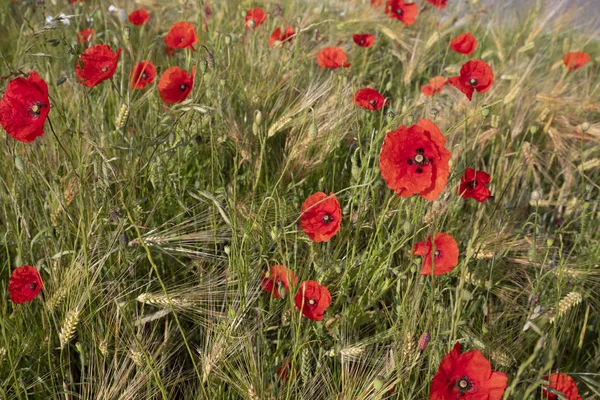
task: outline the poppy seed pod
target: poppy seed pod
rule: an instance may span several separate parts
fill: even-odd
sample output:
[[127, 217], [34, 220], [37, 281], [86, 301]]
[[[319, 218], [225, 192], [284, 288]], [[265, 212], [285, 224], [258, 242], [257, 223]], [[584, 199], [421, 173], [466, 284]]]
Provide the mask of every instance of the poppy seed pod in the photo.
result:
[[225, 36], [225, 44], [229, 46], [231, 44], [232, 40], [232, 39], [231, 35], [227, 34]]
[[18, 171], [19, 170], [20, 172], [24, 172], [25, 168], [23, 159], [19, 156], [16, 156], [15, 159], [15, 165]]
[[201, 73], [204, 74], [206, 73], [208, 66], [208, 62], [205, 60], [201, 60], [199, 64], [199, 68]]
[[414, 116], [413, 114], [409, 114], [407, 117], [407, 122], [409, 125], [413, 125], [412, 124], [414, 120]]
[[374, 389], [378, 391], [382, 389], [384, 384], [383, 378], [380, 376], [377, 376], [373, 382]]
[[255, 113], [255, 122], [259, 127], [262, 124], [263, 120], [263, 116], [261, 111], [259, 110], [258, 109]]
[[389, 110], [386, 114], [386, 120], [387, 124], [391, 124], [393, 121], [395, 117], [395, 113], [393, 111]]
[[484, 118], [488, 116], [489, 116], [490, 112], [490, 108], [487, 106], [483, 106], [485, 107], [481, 110], [481, 114]]

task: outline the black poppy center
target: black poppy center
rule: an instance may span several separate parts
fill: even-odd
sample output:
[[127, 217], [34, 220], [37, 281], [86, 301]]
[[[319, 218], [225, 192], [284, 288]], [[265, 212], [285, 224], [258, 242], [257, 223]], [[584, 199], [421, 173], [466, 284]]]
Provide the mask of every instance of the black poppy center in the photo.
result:
[[36, 101], [30, 109], [32, 115], [36, 117], [38, 117], [39, 116], [41, 112], [42, 104], [40, 101]]
[[105, 66], [101, 68], [102, 73], [103, 72], [107, 72], [108, 70], [108, 68], [109, 67]]
[[375, 99], [371, 99], [370, 101], [369, 99], [369, 104], [373, 107], [374, 107], [378, 104], [377, 103]]
[[472, 190], [476, 188], [477, 186], [477, 182], [474, 180], [468, 183], [468, 187]]
[[471, 381], [467, 376], [462, 376], [456, 383], [456, 387], [463, 396], [465, 392], [470, 391], [473, 387], [473, 385]]
[[359, 41], [359, 45], [362, 45], [360, 46], [364, 45], [364, 41], [365, 43], [364, 39], [360, 39]]
[[401, 8], [397, 8], [396, 11], [395, 11], [398, 16], [402, 16], [403, 14], [403, 10]]
[[29, 285], [30, 290], [36, 290], [38, 284], [36, 283], [38, 282], [31, 282]]
[[180, 86], [180, 90], [183, 92], [187, 89], [187, 85], [185, 84], [181, 84]]
[[425, 156], [424, 153], [424, 149], [419, 147], [416, 151], [416, 155], [412, 158], [408, 160], [408, 164], [412, 166], [413, 165], [417, 165], [417, 167], [415, 171], [418, 173], [422, 173], [423, 171], [422, 166], [424, 166], [428, 165], [432, 163], [432, 159]]
[[470, 84], [468, 85], [474, 86], [478, 85], [479, 82], [478, 81], [476, 78], [470, 78], [468, 82]]
[[437, 259], [441, 258], [442, 254], [443, 254], [441, 250], [436, 250], [434, 253], [434, 258]]
[[142, 74], [142, 78], [144, 79], [148, 79], [149, 78], [149, 74], [145, 72]]
[[179, 41], [181, 44], [184, 40], [184, 38], [182, 37], [180, 37]]
[[333, 222], [334, 218], [328, 213], [322, 217], [323, 224], [324, 222], [327, 225], [332, 222]]

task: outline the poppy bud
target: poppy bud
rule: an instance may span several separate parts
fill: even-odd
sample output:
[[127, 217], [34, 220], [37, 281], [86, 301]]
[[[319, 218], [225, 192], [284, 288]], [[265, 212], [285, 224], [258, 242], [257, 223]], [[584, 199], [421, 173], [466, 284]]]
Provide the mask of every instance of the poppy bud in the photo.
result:
[[209, 63], [205, 60], [201, 60], [199, 64], [199, 68], [202, 74], [205, 74], [207, 70], [208, 64]]
[[413, 114], [409, 114], [407, 117], [407, 123], [408, 125], [412, 125], [414, 120], [414, 116]]
[[538, 128], [537, 126], [533, 125], [532, 127], [531, 125], [529, 129], [530, 133], [535, 134], [537, 132]]
[[15, 165], [17, 169], [21, 172], [24, 172], [25, 168], [23, 159], [19, 156], [16, 156], [15, 159]]
[[66, 77], [62, 77], [58, 79], [56, 83], [56, 86], [59, 86], [65, 82], [66, 82], [67, 78]]
[[46, 41], [52, 44], [51, 45], [52, 47], [56, 47], [61, 43], [59, 39], [50, 39]]
[[246, 26], [250, 29], [254, 29], [256, 25], [255, 21], [252, 19], [251, 19], [247, 21]]
[[259, 127], [256, 123], [255, 121], [252, 126], [252, 132], [255, 136], [258, 135], [259, 131]]
[[383, 388], [384, 382], [383, 377], [379, 376], [377, 376], [373, 382], [373, 387], [374, 385], [375, 390], [379, 391], [380, 390]]
[[392, 89], [393, 85], [392, 81], [388, 81], [385, 88], [385, 91], [390, 91]]
[[261, 111], [259, 110], [257, 110], [255, 114], [255, 122], [259, 127], [262, 124], [263, 120], [263, 116]]
[[386, 114], [386, 121], [389, 125], [390, 124], [392, 123], [395, 116], [395, 113], [393, 111], [389, 110]]
[[554, 239], [547, 239], [546, 243], [547, 245], [547, 247], [552, 247], [554, 241], [552, 240]]
[[316, 123], [316, 122], [313, 121], [310, 126], [308, 132], [309, 138], [312, 139], [316, 138], [316, 137], [318, 134], [318, 127]]
[[583, 122], [581, 125], [581, 129], [584, 133], [586, 131], [590, 128], [590, 124], [587, 122]]
[[124, 35], [129, 41], [130, 35], [130, 27], [126, 26], [124, 29]]
[[486, 106], [483, 106], [485, 107], [481, 110], [481, 114], [483, 117], [487, 117], [490, 113], [490, 108]]
[[230, 255], [230, 250], [231, 252], [230, 246], [225, 246], [224, 248], [224, 252], [228, 255]]
[[421, 337], [419, 340], [419, 350], [422, 351], [426, 348], [429, 342], [431, 337], [429, 333], [427, 332], [425, 332]]
[[232, 39], [231, 35], [227, 34], [225, 36], [225, 43], [228, 47], [231, 44], [232, 40]]

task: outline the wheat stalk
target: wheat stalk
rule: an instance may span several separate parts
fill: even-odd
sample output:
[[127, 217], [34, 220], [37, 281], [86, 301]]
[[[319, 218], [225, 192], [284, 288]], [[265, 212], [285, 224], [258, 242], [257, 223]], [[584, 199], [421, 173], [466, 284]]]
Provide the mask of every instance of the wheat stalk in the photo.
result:
[[558, 302], [557, 310], [554, 315], [550, 319], [550, 323], [554, 323], [558, 319], [563, 316], [572, 308], [582, 302], [582, 297], [581, 293], [577, 292], [570, 292]]
[[125, 125], [129, 115], [129, 109], [127, 105], [128, 104], [123, 104], [121, 107], [119, 112], [115, 121], [115, 124], [116, 130], [121, 130]]
[[64, 348], [70, 341], [74, 336], [76, 332], [76, 328], [79, 322], [80, 318], [80, 312], [78, 308], [76, 308], [67, 313], [63, 326], [59, 335], [60, 342], [61, 348]]

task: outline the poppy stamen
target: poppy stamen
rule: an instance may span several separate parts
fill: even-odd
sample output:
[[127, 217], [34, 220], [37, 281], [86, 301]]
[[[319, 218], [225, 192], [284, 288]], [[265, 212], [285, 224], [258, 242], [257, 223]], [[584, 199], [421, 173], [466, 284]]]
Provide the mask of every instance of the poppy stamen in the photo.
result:
[[474, 86], [478, 85], [478, 80], [474, 78], [470, 78], [468, 82], [470, 84], [468, 85]]
[[107, 72], [108, 70], [108, 68], [109, 67], [105, 66], [101, 68], [102, 73], [103, 72]]
[[327, 225], [332, 222], [333, 222], [334, 219], [333, 218], [330, 214], [325, 214], [322, 218], [323, 223], [325, 223]]
[[377, 104], [376, 100], [372, 99], [370, 101], [369, 99], [369, 104], [373, 107], [375, 107]]
[[473, 387], [471, 380], [466, 376], [461, 377], [456, 383], [456, 387], [459, 391], [462, 397], [463, 395], [464, 397], [465, 392], [470, 391]]
[[29, 286], [30, 290], [34, 290], [36, 289], [38, 285], [37, 282], [31, 282]]
[[143, 80], [148, 79], [149, 75], [148, 73], [144, 72], [142, 75], [142, 78], [145, 79]]
[[180, 84], [180, 90], [183, 92], [186, 90], [187, 86], [186, 84], [182, 84], [181, 86]]
[[42, 104], [40, 101], [36, 101], [32, 107], [31, 108], [31, 113], [36, 117], [40, 115]]
[[397, 10], [395, 11], [398, 16], [402, 16], [403, 14], [403, 10], [401, 8], [397, 8], [399, 9], [395, 9]]
[[311, 298], [311, 299], [308, 300], [308, 304], [312, 306], [313, 306], [317, 303], [316, 302], [315, 300]]
[[434, 253], [434, 258], [437, 259], [438, 259], [442, 256], [442, 252], [440, 250], [436, 250]]

